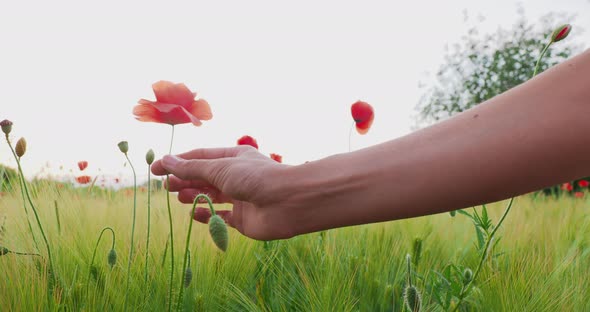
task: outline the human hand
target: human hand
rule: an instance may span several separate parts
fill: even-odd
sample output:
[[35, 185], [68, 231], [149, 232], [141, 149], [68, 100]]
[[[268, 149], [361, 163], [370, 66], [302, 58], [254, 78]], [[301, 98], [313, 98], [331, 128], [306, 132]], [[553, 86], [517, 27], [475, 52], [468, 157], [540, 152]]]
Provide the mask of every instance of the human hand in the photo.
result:
[[[295, 207], [289, 203], [280, 186], [285, 184], [285, 172], [290, 166], [280, 164], [260, 153], [255, 149], [249, 146], [238, 146], [227, 148], [196, 149], [176, 156], [167, 155], [152, 165], [152, 172], [156, 175], [162, 175], [171, 174], [169, 182], [166, 186], [170, 192], [178, 192], [178, 198], [181, 203], [192, 204], [195, 197], [202, 193], [208, 194], [214, 203], [233, 203], [233, 210], [221, 210], [217, 212], [226, 222], [230, 226], [235, 228], [244, 235], [254, 239], [265, 240], [288, 238], [294, 236], [291, 218], [288, 217]], [[193, 217], [199, 222], [207, 223], [211, 215], [209, 208], [197, 208]]]

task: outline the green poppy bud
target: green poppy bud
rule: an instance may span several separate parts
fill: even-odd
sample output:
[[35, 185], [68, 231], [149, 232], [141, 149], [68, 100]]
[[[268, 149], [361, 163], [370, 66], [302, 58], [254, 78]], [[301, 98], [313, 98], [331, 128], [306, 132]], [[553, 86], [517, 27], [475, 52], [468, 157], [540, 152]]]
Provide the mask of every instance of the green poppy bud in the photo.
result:
[[7, 135], [11, 132], [13, 123], [11, 121], [4, 119], [6, 120], [4, 120], [0, 122], [0, 126], [4, 134], [5, 133]]
[[148, 165], [151, 165], [153, 163], [155, 156], [154, 152], [151, 148], [146, 154], [146, 161]]
[[405, 288], [403, 296], [404, 300], [404, 302], [409, 311], [415, 312], [419, 312], [421, 309], [421, 297], [420, 293], [416, 287], [414, 286], [409, 286]]
[[117, 254], [115, 250], [113, 249], [111, 249], [108, 255], [108, 264], [109, 264], [111, 268], [116, 264], [117, 258]]
[[10, 253], [10, 250], [5, 247], [1, 246], [0, 247], [0, 256], [6, 255], [6, 254]]
[[187, 288], [189, 287], [193, 277], [193, 273], [191, 267], [189, 267], [191, 266], [187, 267], [184, 278], [184, 287]]
[[128, 142], [126, 141], [122, 141], [118, 143], [118, 146], [121, 152], [125, 154], [128, 152]]
[[26, 141], [24, 138], [20, 138], [17, 142], [15, 147], [15, 151], [16, 155], [20, 158], [21, 157], [25, 154], [27, 145]]
[[473, 273], [471, 269], [467, 268], [464, 270], [463, 277], [463, 281], [464, 285], [466, 285], [470, 283], [472, 281], [473, 277]]
[[209, 231], [212, 238], [214, 242], [218, 248], [225, 252], [228, 246], [228, 233], [227, 226], [222, 218], [218, 215], [213, 215], [209, 221]]

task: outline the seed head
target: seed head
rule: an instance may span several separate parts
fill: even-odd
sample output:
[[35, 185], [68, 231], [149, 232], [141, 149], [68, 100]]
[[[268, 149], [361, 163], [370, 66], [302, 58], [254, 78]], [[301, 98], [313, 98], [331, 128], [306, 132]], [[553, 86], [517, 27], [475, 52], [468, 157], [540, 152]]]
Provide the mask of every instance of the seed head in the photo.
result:
[[146, 161], [148, 165], [151, 165], [153, 163], [155, 156], [154, 152], [151, 148], [146, 154]]
[[27, 144], [26, 140], [24, 138], [20, 138], [17, 142], [15, 147], [15, 151], [16, 155], [20, 158], [21, 157], [25, 154], [26, 150]]
[[218, 248], [225, 252], [228, 246], [228, 233], [227, 226], [222, 218], [218, 215], [213, 215], [209, 221], [209, 231], [212, 238], [214, 242]]
[[126, 141], [122, 141], [118, 143], [118, 146], [121, 152], [125, 154], [128, 152], [128, 142]]
[[116, 264], [117, 258], [117, 254], [115, 250], [113, 249], [111, 249], [108, 255], [108, 264], [109, 264], [111, 268]]
[[464, 270], [463, 277], [463, 281], [464, 285], [466, 285], [470, 283], [472, 281], [473, 277], [473, 273], [471, 269], [467, 268]]
[[421, 295], [417, 288], [414, 286], [409, 286], [405, 288], [403, 296], [405, 305], [410, 311], [415, 312], [419, 312], [421, 309]]
[[1, 246], [0, 247], [0, 256], [6, 255], [6, 254], [10, 253], [10, 250], [5, 247]]
[[1, 121], [0, 124], [3, 133], [4, 133], [7, 135], [11, 132], [13, 123], [11, 121], [4, 119], [6, 120]]
[[193, 273], [191, 267], [189, 267], [191, 266], [187, 267], [184, 278], [184, 287], [187, 288], [189, 287], [193, 277]]

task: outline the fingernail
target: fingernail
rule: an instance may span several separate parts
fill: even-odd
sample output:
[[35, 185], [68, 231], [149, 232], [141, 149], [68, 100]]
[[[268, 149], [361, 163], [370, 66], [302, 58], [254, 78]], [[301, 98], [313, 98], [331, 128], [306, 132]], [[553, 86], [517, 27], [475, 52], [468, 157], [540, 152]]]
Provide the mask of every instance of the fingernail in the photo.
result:
[[174, 155], [167, 155], [163, 157], [163, 165], [166, 167], [174, 167], [179, 164], [182, 159]]

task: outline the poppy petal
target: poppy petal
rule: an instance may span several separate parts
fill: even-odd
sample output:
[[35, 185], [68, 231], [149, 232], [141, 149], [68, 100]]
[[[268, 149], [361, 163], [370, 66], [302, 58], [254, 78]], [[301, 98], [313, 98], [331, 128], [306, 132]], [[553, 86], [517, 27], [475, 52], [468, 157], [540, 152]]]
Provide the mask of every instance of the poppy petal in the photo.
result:
[[367, 133], [372, 125], [374, 119], [374, 115], [371, 115], [369, 119], [361, 122], [356, 123], [356, 129], [359, 134], [363, 135]]
[[201, 120], [208, 120], [212, 119], [212, 114], [211, 109], [207, 101], [203, 99], [200, 99], [193, 102], [188, 110], [190, 113], [196, 117]]
[[187, 86], [182, 83], [175, 84], [171, 82], [167, 81], [158, 81], [152, 85], [153, 90], [157, 100], [157, 102], [169, 104], [175, 104], [180, 105], [186, 108], [189, 108], [194, 100], [195, 95], [189, 90]]
[[133, 112], [136, 116], [136, 119], [140, 121], [151, 122], [164, 123], [172, 125], [188, 123], [191, 123], [196, 126], [202, 125], [201, 121], [183, 107], [179, 105], [154, 102], [152, 102], [145, 100], [140, 100], [139, 105], [135, 106]]

